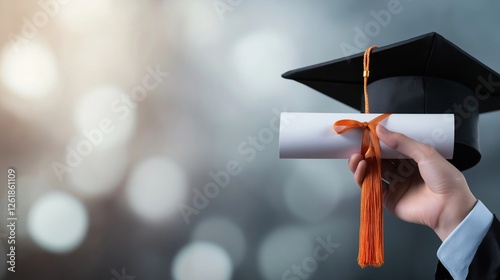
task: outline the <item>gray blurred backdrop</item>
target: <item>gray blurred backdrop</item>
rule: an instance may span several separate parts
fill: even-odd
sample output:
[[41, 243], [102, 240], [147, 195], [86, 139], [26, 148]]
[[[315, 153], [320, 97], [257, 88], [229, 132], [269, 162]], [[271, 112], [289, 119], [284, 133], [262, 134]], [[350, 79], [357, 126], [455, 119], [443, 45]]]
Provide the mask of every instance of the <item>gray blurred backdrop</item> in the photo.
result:
[[[276, 128], [279, 112], [356, 112], [300, 84], [279, 77], [288, 70], [346, 56], [374, 44], [382, 46], [435, 30], [496, 71], [500, 71], [499, 1], [437, 1], [215, 0], [86, 0], [54, 0], [26, 1], [0, 0], [0, 178], [1, 186], [0, 223], [8, 224], [7, 169], [15, 170], [16, 189], [15, 272], [7, 271], [12, 232], [5, 226], [0, 227], [0, 275], [6, 279], [173, 279], [186, 280], [209, 279], [433, 279], [440, 239], [429, 228], [404, 223], [385, 212], [386, 264], [382, 267], [361, 269], [357, 264], [359, 209], [359, 191], [344, 160], [279, 160]], [[500, 213], [498, 112], [480, 115], [481, 163], [464, 173], [475, 195], [495, 213]]]

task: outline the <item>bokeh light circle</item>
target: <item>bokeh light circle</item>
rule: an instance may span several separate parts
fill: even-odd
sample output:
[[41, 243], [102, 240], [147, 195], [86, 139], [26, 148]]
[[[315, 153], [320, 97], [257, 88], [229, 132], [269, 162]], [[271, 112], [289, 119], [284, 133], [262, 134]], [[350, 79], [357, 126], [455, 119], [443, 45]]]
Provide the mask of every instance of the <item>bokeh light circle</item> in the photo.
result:
[[[81, 158], [81, 162], [77, 167], [72, 168], [72, 172], [65, 176], [69, 178], [70, 187], [81, 195], [92, 198], [107, 195], [111, 193], [115, 190], [126, 175], [128, 163], [128, 155], [127, 146], [119, 145], [115, 147], [107, 149], [95, 149], [86, 156]], [[76, 145], [69, 145], [74, 147]]]
[[283, 273], [289, 269], [294, 265], [300, 265], [304, 258], [311, 256], [313, 252], [313, 243], [300, 228], [290, 227], [283, 227], [275, 230], [266, 236], [259, 246], [258, 251], [258, 268], [263, 278], [267, 280], [282, 279]]
[[218, 217], [212, 217], [204, 220], [197, 224], [192, 234], [192, 240], [197, 241], [205, 241], [214, 243], [219, 245], [227, 251], [236, 267], [241, 264], [245, 256], [246, 250], [246, 241], [245, 236], [241, 229], [234, 223], [226, 219]]
[[137, 115], [136, 109], [137, 105], [130, 97], [130, 95], [126, 93], [118, 87], [111, 85], [104, 85], [91, 90], [78, 101], [74, 115], [74, 119], [77, 130], [81, 133], [83, 137], [91, 142], [94, 147], [104, 149], [128, 142], [132, 137], [135, 131]]
[[226, 251], [219, 246], [208, 242], [195, 242], [189, 244], [180, 250], [175, 257], [172, 266], [172, 276], [174, 280], [227, 280], [231, 279], [232, 273], [232, 265], [231, 260]]
[[252, 94], [244, 94], [245, 97], [252, 98], [257, 100], [272, 95], [282, 94], [282, 91], [289, 85], [285, 80], [275, 78], [281, 76], [281, 74], [294, 67], [296, 63], [296, 55], [290, 42], [280, 34], [268, 31], [260, 31], [244, 37], [236, 43], [231, 55], [233, 66], [239, 79], [245, 86], [252, 90]]
[[29, 212], [27, 220], [27, 225], [29, 234], [34, 241], [41, 247], [49, 252], [58, 253], [66, 253], [71, 251], [78, 247], [83, 241], [87, 233], [89, 223], [87, 211], [82, 203], [71, 195], [59, 191], [55, 191], [44, 195], [35, 201]]
[[99, 26], [99, 23], [109, 17], [112, 10], [112, 6], [110, 0], [88, 0], [84, 1], [71, 1], [69, 4], [61, 5], [60, 9], [62, 9], [56, 18], [58, 24], [59, 23], [61, 27], [73, 32], [83, 32], [90, 29], [92, 27]]
[[36, 42], [28, 42], [26, 43], [19, 43], [16, 45], [6, 45], [3, 50], [0, 59], [0, 79], [5, 86], [14, 93], [26, 99], [36, 99], [45, 96], [53, 90], [59, 79], [58, 74], [57, 61], [51, 49], [43, 44]]
[[155, 156], [146, 159], [140, 162], [134, 167], [128, 180], [126, 192], [127, 200], [133, 212], [146, 221], [153, 222], [161, 221], [170, 217], [178, 213], [177, 206], [184, 201], [187, 195], [187, 177], [182, 167], [174, 161], [168, 158], [161, 156]]

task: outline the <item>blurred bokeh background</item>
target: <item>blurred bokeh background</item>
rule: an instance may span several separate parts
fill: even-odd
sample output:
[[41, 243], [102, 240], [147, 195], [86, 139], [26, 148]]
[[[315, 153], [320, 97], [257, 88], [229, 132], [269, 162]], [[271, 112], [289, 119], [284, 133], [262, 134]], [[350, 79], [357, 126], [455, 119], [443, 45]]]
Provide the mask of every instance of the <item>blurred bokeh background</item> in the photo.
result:
[[[185, 280], [266, 279], [432, 279], [437, 260], [436, 251], [441, 242], [430, 229], [402, 222], [385, 213], [386, 264], [381, 268], [359, 268], [356, 261], [359, 214], [359, 192], [344, 160], [279, 160], [276, 128], [279, 112], [356, 112], [352, 109], [279, 75], [288, 70], [357, 53], [373, 43], [382, 46], [435, 30], [496, 71], [500, 71], [499, 1], [440, 1], [212, 0], [54, 0], [26, 1], [0, 0], [0, 154], [0, 219], [7, 225], [7, 169], [14, 168], [16, 176], [16, 273], [8, 272], [9, 230], [5, 225], [0, 231], [0, 276], [5, 279], [172, 279]], [[481, 163], [464, 173], [475, 195], [495, 213], [500, 213], [498, 112], [480, 115]], [[390, 18], [379, 19], [380, 11], [391, 9]]]

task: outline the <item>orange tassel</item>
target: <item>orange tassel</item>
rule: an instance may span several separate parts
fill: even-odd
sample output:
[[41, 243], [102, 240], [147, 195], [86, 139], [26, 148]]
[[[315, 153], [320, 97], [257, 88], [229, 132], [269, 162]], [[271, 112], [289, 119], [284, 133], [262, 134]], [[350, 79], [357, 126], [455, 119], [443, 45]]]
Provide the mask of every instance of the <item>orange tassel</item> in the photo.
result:
[[[359, 128], [363, 129], [361, 151], [366, 161], [367, 165], [361, 190], [361, 202], [359, 244], [358, 263], [361, 267], [372, 266], [380, 267], [384, 262], [383, 221], [382, 187], [381, 178], [381, 151], [378, 137], [376, 133], [376, 127], [378, 123], [388, 117], [391, 114], [382, 114], [375, 118], [369, 122], [360, 122], [356, 120], [340, 120], [334, 123], [333, 127], [336, 134], [341, 134], [349, 130]], [[336, 130], [341, 127], [343, 129]]]
[[367, 164], [367, 168], [365, 178], [362, 185], [361, 198], [360, 229], [358, 263], [361, 267], [372, 266], [379, 267], [383, 265], [384, 261], [383, 219], [382, 202], [382, 196], [380, 168], [380, 159], [374, 157], [366, 158]]
[[[361, 192], [359, 246], [358, 259], [358, 263], [361, 267], [372, 266], [379, 267], [383, 265], [384, 261], [383, 217], [382, 187], [381, 176], [381, 155], [379, 139], [376, 133], [376, 128], [377, 124], [391, 114], [383, 114], [368, 122], [361, 122], [354, 120], [338, 120], [333, 126], [335, 132], [339, 134], [354, 128], [363, 128], [361, 151], [367, 164]], [[370, 53], [377, 46], [372, 46], [365, 51], [364, 56], [364, 69], [363, 73], [364, 89], [365, 113], [369, 113], [369, 107], [367, 87], [369, 73]], [[338, 131], [337, 127], [345, 127]]]

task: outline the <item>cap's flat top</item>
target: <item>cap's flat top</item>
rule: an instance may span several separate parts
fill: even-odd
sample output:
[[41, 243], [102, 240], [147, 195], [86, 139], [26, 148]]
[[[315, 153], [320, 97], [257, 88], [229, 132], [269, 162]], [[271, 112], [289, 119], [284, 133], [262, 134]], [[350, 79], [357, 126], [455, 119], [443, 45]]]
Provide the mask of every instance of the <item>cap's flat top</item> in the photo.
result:
[[[479, 111], [486, 112], [500, 109], [500, 75], [465, 52], [437, 33], [430, 33], [418, 37], [383, 47], [374, 49], [370, 57], [370, 73], [369, 82], [391, 77], [402, 76], [427, 76], [448, 79], [462, 84], [474, 91], [478, 89], [482, 97], [488, 94], [489, 98], [480, 102]], [[362, 75], [363, 69], [363, 52], [355, 55], [290, 71], [282, 75], [284, 78], [296, 80], [352, 107], [360, 109], [363, 79]], [[496, 92], [490, 89], [496, 85]]]

